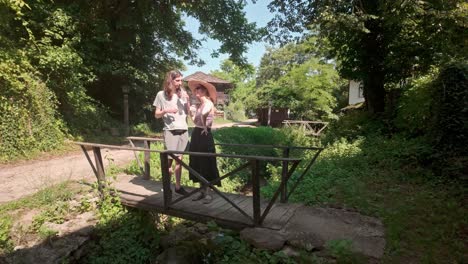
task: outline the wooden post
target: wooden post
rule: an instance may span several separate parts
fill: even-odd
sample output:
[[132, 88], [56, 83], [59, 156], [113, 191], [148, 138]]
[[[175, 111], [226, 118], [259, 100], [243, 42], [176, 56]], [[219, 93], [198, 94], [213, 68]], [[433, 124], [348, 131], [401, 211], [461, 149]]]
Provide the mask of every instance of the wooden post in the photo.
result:
[[123, 99], [124, 117], [124, 127], [125, 131], [124, 132], [125, 136], [129, 136], [129, 104], [128, 99], [129, 87], [126, 85], [125, 84], [122, 88], [123, 94]]
[[100, 149], [100, 147], [93, 147], [93, 151], [95, 159], [96, 170], [97, 174], [96, 173], [98, 184], [98, 189], [101, 194], [102, 196], [103, 194], [103, 189], [105, 186], [105, 175], [103, 163], [101, 154]]
[[[282, 203], [286, 203], [287, 201], [287, 183], [288, 167], [288, 163], [287, 161], [283, 161], [282, 164], [282, 170], [281, 181], [282, 185], [280, 201]], [[289, 158], [290, 152], [290, 148], [288, 147], [284, 149], [283, 150], [283, 158]]]
[[[144, 174], [143, 178], [146, 180], [149, 180], [150, 178], [150, 151], [145, 151], [144, 154]], [[150, 150], [150, 146], [151, 142], [147, 140], [144, 140], [144, 147], [149, 150]]]
[[259, 164], [259, 160], [255, 159], [256, 160], [251, 160], [252, 170], [252, 181], [253, 203], [253, 215], [254, 223], [255, 227], [260, 225], [260, 220], [261, 216], [260, 211], [260, 183], [259, 179], [260, 179], [259, 171], [260, 167]]
[[267, 125], [270, 126], [271, 124], [271, 115], [272, 105], [272, 101], [269, 101], [268, 106], [268, 118]]
[[161, 170], [162, 176], [163, 189], [164, 201], [164, 207], [166, 211], [172, 201], [171, 181], [169, 172], [168, 155], [167, 153], [160, 153]]

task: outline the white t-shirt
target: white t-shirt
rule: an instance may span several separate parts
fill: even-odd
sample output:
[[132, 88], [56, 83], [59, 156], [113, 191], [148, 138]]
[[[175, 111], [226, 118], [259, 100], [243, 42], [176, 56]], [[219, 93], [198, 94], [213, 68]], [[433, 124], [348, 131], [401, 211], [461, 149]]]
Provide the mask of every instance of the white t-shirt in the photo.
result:
[[187, 119], [187, 100], [184, 98], [180, 98], [174, 93], [171, 100], [167, 99], [163, 91], [159, 91], [152, 105], [162, 110], [167, 109], [171, 109], [177, 108], [179, 111], [176, 113], [165, 113], [162, 118], [164, 123], [164, 127], [163, 130], [188, 130]]

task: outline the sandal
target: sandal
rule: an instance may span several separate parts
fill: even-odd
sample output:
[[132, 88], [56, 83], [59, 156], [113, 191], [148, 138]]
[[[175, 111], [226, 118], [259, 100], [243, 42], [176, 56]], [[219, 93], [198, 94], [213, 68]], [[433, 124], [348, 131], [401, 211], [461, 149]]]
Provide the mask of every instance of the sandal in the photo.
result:
[[175, 192], [181, 195], [187, 195], [188, 193], [182, 186], [178, 189], [175, 189]]

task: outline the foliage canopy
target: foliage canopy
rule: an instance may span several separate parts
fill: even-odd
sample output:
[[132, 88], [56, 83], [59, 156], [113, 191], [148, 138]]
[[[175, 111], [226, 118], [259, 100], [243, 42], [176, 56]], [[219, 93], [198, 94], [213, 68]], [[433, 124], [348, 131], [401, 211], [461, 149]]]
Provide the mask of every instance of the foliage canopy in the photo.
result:
[[439, 65], [454, 60], [466, 59], [467, 53], [466, 45], [468, 40], [467, 19], [467, 2], [460, 0], [451, 0], [409, 1], [403, 0], [393, 1], [373, 0], [351, 1], [336, 1], [332, 0], [318, 1], [274, 0], [269, 6], [271, 10], [280, 13], [269, 24], [269, 30], [274, 33], [269, 38], [275, 41], [279, 40], [284, 43], [294, 38], [304, 38], [308, 35], [319, 35], [322, 41], [330, 44], [329, 56], [338, 58], [338, 68], [342, 76], [349, 79], [363, 80], [364, 86], [364, 93], [368, 109], [372, 112], [382, 112], [385, 108], [386, 84], [395, 84], [415, 74], [427, 72], [432, 65]]

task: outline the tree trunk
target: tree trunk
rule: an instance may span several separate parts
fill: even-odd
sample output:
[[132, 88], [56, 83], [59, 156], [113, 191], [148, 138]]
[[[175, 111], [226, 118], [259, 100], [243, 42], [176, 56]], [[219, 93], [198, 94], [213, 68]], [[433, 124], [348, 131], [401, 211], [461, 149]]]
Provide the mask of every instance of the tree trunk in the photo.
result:
[[385, 97], [384, 80], [384, 76], [383, 72], [370, 72], [368, 78], [364, 83], [364, 89], [368, 91], [365, 93], [365, 97], [367, 109], [370, 113], [375, 113], [384, 112], [385, 108]]
[[372, 113], [377, 113], [385, 111], [385, 96], [384, 81], [385, 77], [384, 64], [385, 53], [386, 51], [383, 42], [383, 31], [381, 23], [378, 19], [368, 19], [365, 24], [366, 28], [370, 30], [370, 32], [365, 34], [362, 39], [362, 49], [363, 47], [361, 62], [362, 62], [361, 67], [365, 73], [364, 84], [364, 95], [365, 97], [367, 110]]

